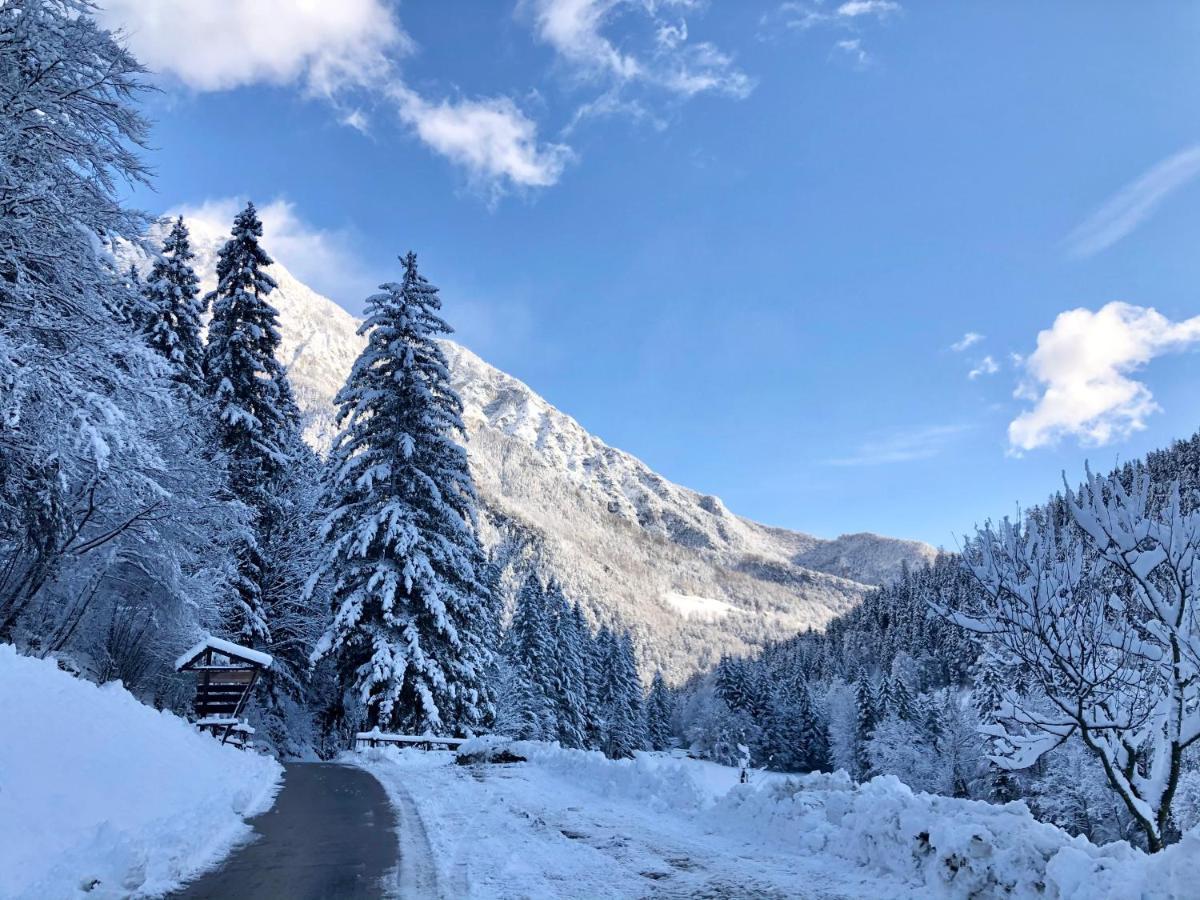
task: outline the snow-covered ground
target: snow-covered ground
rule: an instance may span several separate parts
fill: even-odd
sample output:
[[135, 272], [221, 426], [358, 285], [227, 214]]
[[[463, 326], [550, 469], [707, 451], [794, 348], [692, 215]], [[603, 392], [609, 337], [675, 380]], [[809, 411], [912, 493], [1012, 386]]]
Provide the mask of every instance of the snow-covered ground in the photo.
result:
[[[768, 898], [922, 897], [922, 893], [831, 856], [782, 853], [750, 829], [725, 827], [713, 800], [737, 785], [738, 771], [707, 763], [669, 760], [648, 755], [635, 762], [611, 762], [597, 753], [536, 749], [529, 764], [458, 767], [452, 754], [415, 751], [370, 751], [353, 757], [383, 782], [397, 809], [401, 847], [400, 894], [420, 883], [431, 896], [462, 898], [578, 898], [654, 896]], [[772, 776], [756, 775], [748, 791], [764, 789]]]
[[1185, 900], [1200, 881], [1200, 834], [1192, 832], [1165, 853], [1151, 858], [1121, 843], [1100, 847], [1033, 820], [1022, 803], [1001, 806], [914, 793], [891, 776], [856, 787], [842, 773], [793, 779], [755, 772], [748, 785], [739, 785], [736, 769], [648, 754], [633, 761], [610, 761], [597, 754], [526, 743], [513, 746], [530, 760], [523, 764], [457, 766], [451, 753], [382, 750], [347, 756], [381, 779], [398, 812], [400, 841], [400, 893], [459, 898], [729, 897], [748, 898], [1048, 898], [1064, 900]]
[[0, 718], [4, 736], [0, 743], [0, 898], [108, 898], [159, 894], [221, 859], [230, 848], [250, 832], [243, 820], [270, 807], [282, 769], [272, 758], [223, 746], [176, 716], [143, 705], [116, 683], [98, 687], [59, 670], [53, 661], [20, 657], [10, 645], [0, 645]]

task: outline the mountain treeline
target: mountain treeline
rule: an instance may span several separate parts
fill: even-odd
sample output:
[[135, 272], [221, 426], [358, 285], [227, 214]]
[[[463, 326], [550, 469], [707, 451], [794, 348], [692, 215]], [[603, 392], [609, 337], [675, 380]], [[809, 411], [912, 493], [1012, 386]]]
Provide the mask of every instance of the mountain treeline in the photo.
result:
[[1102, 476], [1062, 490], [1015, 521], [986, 525], [965, 543], [961, 554], [948, 553], [872, 592], [856, 609], [831, 621], [824, 633], [806, 632], [747, 658], [724, 658], [712, 672], [693, 678], [677, 692], [676, 735], [697, 753], [732, 765], [740, 742], [750, 745], [755, 764], [782, 771], [845, 770], [858, 779], [893, 773], [915, 789], [1000, 802], [1022, 798], [1044, 820], [1101, 841], [1123, 838], [1155, 850], [1200, 821], [1200, 761], [1197, 757], [1200, 639], [1194, 608], [1200, 549], [1200, 445], [1199, 433]]

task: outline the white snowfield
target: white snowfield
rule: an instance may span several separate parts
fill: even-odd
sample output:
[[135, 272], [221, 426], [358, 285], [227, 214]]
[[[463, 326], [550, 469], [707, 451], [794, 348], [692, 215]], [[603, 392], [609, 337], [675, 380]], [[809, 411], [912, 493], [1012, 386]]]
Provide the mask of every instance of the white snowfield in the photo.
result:
[[1200, 896], [1200, 834], [1191, 831], [1181, 843], [1152, 858], [1122, 843], [1099, 847], [1034, 820], [1021, 802], [1002, 806], [915, 793], [889, 775], [857, 787], [842, 773], [791, 778], [752, 771], [749, 785], [739, 785], [736, 769], [646, 753], [631, 761], [611, 761], [598, 754], [521, 741], [510, 747], [529, 762], [509, 765], [457, 766], [452, 754], [387, 749], [347, 756], [381, 779], [398, 811], [400, 846], [400, 892], [449, 898], [727, 897], [732, 898], [971, 898], [1049, 898], [1053, 900], [1183, 900]]
[[144, 706], [116, 682], [100, 687], [60, 671], [53, 661], [19, 656], [10, 645], [0, 645], [0, 716], [4, 737], [0, 742], [0, 897], [36, 900], [152, 896], [169, 890], [218, 860], [251, 830], [244, 820], [270, 807], [283, 769], [271, 758], [221, 745], [177, 716]]

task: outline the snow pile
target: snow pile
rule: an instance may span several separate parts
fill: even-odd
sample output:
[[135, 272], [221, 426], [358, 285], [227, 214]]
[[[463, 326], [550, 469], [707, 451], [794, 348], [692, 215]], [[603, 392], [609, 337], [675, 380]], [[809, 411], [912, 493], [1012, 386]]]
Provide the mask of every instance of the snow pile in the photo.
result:
[[859, 865], [921, 886], [930, 897], [960, 898], [1013, 897], [1045, 897], [1057, 900], [1117, 900], [1130, 897], [1179, 898], [1189, 896], [1200, 875], [1200, 834], [1194, 832], [1168, 852], [1151, 857], [1122, 842], [1099, 846], [1034, 819], [1022, 801], [1001, 806], [914, 792], [893, 776], [881, 776], [857, 786], [842, 771], [831, 775], [805, 775], [761, 790], [738, 786], [714, 804], [709, 814], [727, 827], [740, 829], [799, 853], [833, 854]]
[[995, 897], [1042, 897], [1054, 900], [1122, 900], [1141, 897], [1168, 900], [1195, 896], [1195, 885], [1200, 884], [1200, 828], [1189, 832], [1182, 842], [1157, 855], [1147, 855], [1123, 842], [1099, 846], [1034, 819], [1023, 802], [999, 805], [915, 792], [893, 776], [881, 776], [859, 786], [844, 773], [785, 776], [753, 771], [749, 784], [737, 784], [738, 770], [699, 761], [645, 753], [632, 760], [610, 760], [596, 752], [563, 749], [556, 744], [516, 741], [507, 744], [490, 737], [484, 741], [491, 750], [503, 745], [538, 769], [528, 777], [545, 783], [581, 785], [599, 798], [687, 821], [695, 832], [721, 835], [782, 858], [837, 858], [903, 886], [922, 897], [973, 900]]
[[0, 721], [5, 725], [6, 739], [0, 743], [0, 896], [37, 898], [86, 896], [99, 898], [162, 893], [220, 858], [250, 830], [242, 819], [269, 809], [282, 769], [268, 757], [223, 746], [176, 716], [144, 706], [116, 682], [100, 687], [65, 674], [50, 661], [19, 656], [10, 645], [0, 645]]
[[[599, 751], [564, 749], [557, 742], [517, 741], [506, 742], [493, 736], [475, 739], [495, 754], [501, 748], [538, 766], [545, 771], [587, 784], [590, 791], [604, 797], [638, 801], [653, 811], [678, 810], [693, 810], [703, 805], [707, 798], [691, 773], [678, 763], [668, 762], [653, 754], [639, 754], [633, 759], [612, 760]], [[469, 742], [459, 749], [461, 754], [471, 751], [474, 742]]]

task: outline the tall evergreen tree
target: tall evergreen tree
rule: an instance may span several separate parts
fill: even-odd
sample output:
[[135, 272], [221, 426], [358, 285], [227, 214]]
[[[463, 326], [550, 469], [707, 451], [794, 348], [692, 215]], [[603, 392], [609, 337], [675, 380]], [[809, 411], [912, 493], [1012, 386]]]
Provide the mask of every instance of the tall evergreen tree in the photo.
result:
[[149, 317], [147, 328], [148, 343], [171, 363], [174, 380], [195, 392], [201, 391], [204, 349], [201, 337], [203, 306], [199, 299], [199, 280], [191, 265], [194, 255], [191, 248], [188, 230], [182, 217], [178, 217], [164, 241], [160, 256], [155, 262], [147, 279], [144, 290]]
[[530, 573], [518, 593], [516, 608], [508, 636], [507, 649], [514, 666], [528, 684], [532, 716], [536, 723], [536, 733], [529, 736], [544, 740], [558, 739], [558, 705], [556, 701], [555, 668], [555, 649], [550, 612], [547, 603], [547, 595], [536, 574]]
[[872, 769], [868, 746], [878, 720], [875, 707], [874, 694], [866, 672], [860, 669], [855, 689], [856, 706], [857, 714], [855, 735], [856, 739], [857, 777], [861, 780], [870, 776]]
[[486, 561], [477, 536], [477, 501], [463, 445], [462, 402], [452, 387], [446, 358], [436, 338], [451, 331], [438, 314], [441, 306], [437, 291], [418, 271], [415, 253], [405, 255], [403, 282], [387, 284], [367, 301], [366, 318], [360, 330], [368, 342], [336, 399], [341, 430], [332, 449], [331, 513], [325, 526], [328, 554], [316, 574], [330, 574], [334, 620], [317, 645], [312, 658], [335, 657], [342, 682], [366, 709], [367, 725], [407, 731], [472, 733], [486, 726], [492, 712], [485, 677], [490, 665], [491, 604], [483, 579]]
[[572, 605], [571, 613], [576, 633], [580, 638], [583, 681], [582, 690], [583, 694], [584, 746], [589, 749], [602, 749], [603, 715], [600, 707], [601, 687], [601, 658], [596, 637], [591, 633], [580, 606], [576, 603]]
[[660, 751], [669, 749], [672, 744], [672, 717], [674, 710], [674, 700], [660, 670], [655, 672], [651, 685], [651, 689], [646, 701], [646, 717], [647, 738], [651, 749]]
[[279, 346], [278, 313], [266, 298], [277, 285], [265, 269], [272, 261], [258, 243], [263, 229], [252, 202], [234, 220], [231, 239], [219, 251], [216, 289], [205, 298], [213, 306], [203, 367], [206, 389], [215, 406], [218, 443], [225, 454], [232, 493], [249, 508], [255, 519], [255, 536], [246, 540], [239, 555], [237, 597], [227, 623], [228, 632], [241, 641], [264, 646], [271, 640], [263, 599], [265, 527], [271, 524], [270, 510], [275, 496], [274, 483], [288, 462], [287, 449], [298, 421], [288, 404], [291, 394], [284, 371], [274, 355]]
[[797, 714], [800, 721], [800, 743], [803, 750], [803, 768], [808, 771], [827, 771], [832, 767], [827, 729], [817, 705], [813, 700], [811, 691], [807, 682], [799, 685], [799, 700], [797, 708]]
[[606, 669], [602, 692], [602, 703], [605, 709], [606, 725], [603, 751], [611, 758], [627, 758], [646, 746], [645, 721], [643, 711], [643, 692], [636, 666], [631, 635], [626, 632], [619, 636], [610, 633], [606, 634]]
[[904, 721], [911, 721], [914, 716], [914, 705], [910, 694], [903, 680], [898, 678], [893, 678], [891, 691], [892, 701], [892, 712]]
[[571, 610], [559, 584], [552, 578], [547, 588], [546, 597], [553, 641], [553, 669], [551, 675], [552, 694], [556, 709], [557, 738], [564, 748], [581, 748], [585, 746], [586, 732], [584, 709], [586, 702], [583, 649]]

